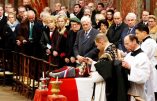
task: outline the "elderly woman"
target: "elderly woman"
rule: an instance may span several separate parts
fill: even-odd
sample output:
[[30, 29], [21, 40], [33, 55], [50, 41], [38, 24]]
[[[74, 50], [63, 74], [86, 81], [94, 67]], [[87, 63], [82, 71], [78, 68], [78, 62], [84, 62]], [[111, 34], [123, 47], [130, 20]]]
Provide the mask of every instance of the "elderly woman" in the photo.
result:
[[156, 41], [157, 41], [157, 21], [156, 23], [157, 19], [154, 15], [149, 15], [148, 23], [149, 31], [150, 36]]

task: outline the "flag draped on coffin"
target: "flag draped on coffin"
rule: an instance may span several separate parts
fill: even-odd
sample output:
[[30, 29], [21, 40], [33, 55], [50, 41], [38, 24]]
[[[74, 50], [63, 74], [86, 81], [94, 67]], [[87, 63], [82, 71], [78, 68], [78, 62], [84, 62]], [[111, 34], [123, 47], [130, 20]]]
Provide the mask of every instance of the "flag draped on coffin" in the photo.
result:
[[[59, 94], [63, 95], [67, 97], [67, 101], [91, 101], [93, 92], [93, 88], [94, 84], [92, 80], [90, 79], [92, 78], [65, 78], [63, 79], [59, 79], [59, 81], [63, 81], [63, 82], [60, 87], [60, 91], [61, 90]], [[48, 88], [49, 88], [48, 94], [52, 94], [51, 91], [52, 85], [50, 84]], [[52, 81], [56, 80], [52, 78], [51, 78]]]

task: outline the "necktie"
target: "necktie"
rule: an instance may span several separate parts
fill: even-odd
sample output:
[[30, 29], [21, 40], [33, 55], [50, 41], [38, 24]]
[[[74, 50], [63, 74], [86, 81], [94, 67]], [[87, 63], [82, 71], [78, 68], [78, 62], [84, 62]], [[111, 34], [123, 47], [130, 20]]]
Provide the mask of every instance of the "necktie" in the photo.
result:
[[131, 33], [131, 28], [129, 28], [127, 34], [131, 34], [130, 31]]
[[84, 33], [84, 40], [87, 38], [88, 34], [89, 33]]
[[29, 36], [29, 40], [32, 40], [32, 33], [34, 24], [32, 22], [30, 23]]

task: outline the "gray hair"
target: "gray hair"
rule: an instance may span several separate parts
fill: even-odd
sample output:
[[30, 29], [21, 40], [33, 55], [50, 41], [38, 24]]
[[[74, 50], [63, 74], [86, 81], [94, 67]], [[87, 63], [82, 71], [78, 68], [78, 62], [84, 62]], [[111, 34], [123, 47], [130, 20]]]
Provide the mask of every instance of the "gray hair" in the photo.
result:
[[91, 18], [88, 16], [83, 16], [81, 19], [81, 23], [84, 22], [90, 22], [91, 24]]
[[125, 19], [128, 20], [128, 19], [132, 19], [136, 20], [137, 18], [136, 14], [132, 12], [130, 13], [128, 13]]

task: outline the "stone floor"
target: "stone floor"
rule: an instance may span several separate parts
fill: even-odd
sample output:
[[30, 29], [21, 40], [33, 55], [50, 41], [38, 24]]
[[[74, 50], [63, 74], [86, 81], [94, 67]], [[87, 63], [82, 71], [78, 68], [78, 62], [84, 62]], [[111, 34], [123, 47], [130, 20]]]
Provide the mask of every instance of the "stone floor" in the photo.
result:
[[0, 101], [32, 101], [26, 98], [26, 97], [21, 95], [17, 92], [12, 91], [10, 86], [0, 86]]

